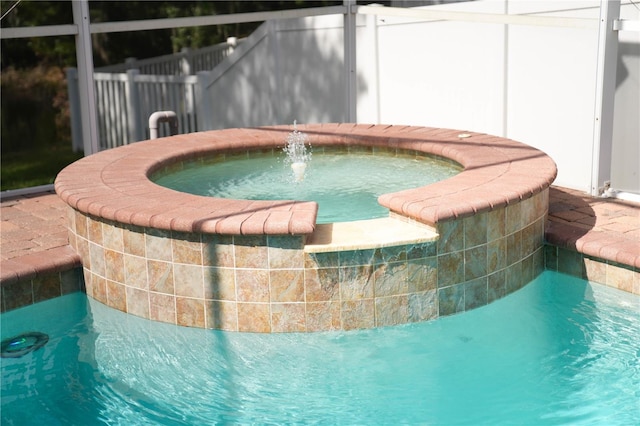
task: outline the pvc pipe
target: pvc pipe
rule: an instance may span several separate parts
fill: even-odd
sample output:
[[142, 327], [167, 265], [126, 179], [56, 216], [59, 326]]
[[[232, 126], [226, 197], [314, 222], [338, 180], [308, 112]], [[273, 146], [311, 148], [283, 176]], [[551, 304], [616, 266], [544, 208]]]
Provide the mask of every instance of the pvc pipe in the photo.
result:
[[150, 139], [158, 139], [158, 123], [167, 122], [169, 123], [170, 135], [172, 136], [178, 134], [178, 121], [176, 113], [172, 111], [157, 111], [150, 115], [149, 119], [149, 123]]

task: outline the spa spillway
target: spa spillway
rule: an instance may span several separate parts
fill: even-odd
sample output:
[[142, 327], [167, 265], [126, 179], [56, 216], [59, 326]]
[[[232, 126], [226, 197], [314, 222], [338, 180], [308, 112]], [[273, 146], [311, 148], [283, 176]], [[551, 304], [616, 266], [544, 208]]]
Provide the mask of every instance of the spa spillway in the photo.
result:
[[206, 197], [179, 192], [154, 184], [152, 176], [212, 158], [280, 152], [291, 126], [220, 130], [173, 136], [124, 146], [89, 156], [65, 168], [56, 179], [55, 190], [69, 206], [68, 216], [70, 243], [82, 259], [87, 295], [107, 305], [144, 318], [187, 326], [247, 332], [305, 332], [367, 328], [429, 320], [486, 305], [524, 286], [543, 270], [543, 234], [548, 205], [548, 188], [557, 174], [554, 162], [540, 150], [508, 139], [472, 132], [422, 127], [343, 124], [300, 125], [315, 150], [442, 157], [460, 165], [463, 171], [453, 177], [430, 185], [382, 195], [377, 201], [389, 211], [389, 217], [353, 222], [316, 224], [318, 205], [311, 201], [256, 201]]

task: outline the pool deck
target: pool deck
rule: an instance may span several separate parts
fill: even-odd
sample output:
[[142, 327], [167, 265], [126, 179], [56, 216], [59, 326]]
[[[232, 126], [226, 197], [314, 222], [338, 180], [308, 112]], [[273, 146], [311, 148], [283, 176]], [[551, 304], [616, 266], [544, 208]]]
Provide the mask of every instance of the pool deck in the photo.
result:
[[[80, 258], [69, 245], [66, 224], [67, 205], [53, 191], [38, 194], [0, 200], [0, 281], [2, 285], [35, 278], [40, 275], [60, 272], [80, 266]], [[637, 271], [640, 267], [640, 204], [616, 199], [596, 198], [579, 191], [553, 186], [550, 190], [549, 215], [545, 234], [547, 243], [607, 261], [625, 265]]]

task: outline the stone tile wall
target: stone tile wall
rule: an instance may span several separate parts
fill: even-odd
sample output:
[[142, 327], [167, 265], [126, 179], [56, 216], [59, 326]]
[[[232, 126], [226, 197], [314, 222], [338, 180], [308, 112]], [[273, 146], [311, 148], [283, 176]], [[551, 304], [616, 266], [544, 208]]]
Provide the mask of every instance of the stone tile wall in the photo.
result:
[[552, 245], [546, 245], [544, 249], [546, 269], [556, 271], [628, 292], [633, 294], [640, 295], [640, 270], [631, 266], [620, 264], [615, 262], [594, 257], [583, 254], [576, 251]]
[[126, 225], [92, 217], [71, 209], [69, 216], [70, 242], [82, 258], [87, 294], [99, 301], [122, 311], [149, 319], [187, 326], [249, 332], [304, 332], [368, 328], [428, 320], [461, 312], [485, 305], [522, 287], [543, 270], [543, 225], [545, 220], [548, 191], [543, 191], [530, 198], [504, 208], [438, 224], [439, 241], [413, 245], [324, 253], [305, 253], [303, 236], [231, 236], [175, 232]]

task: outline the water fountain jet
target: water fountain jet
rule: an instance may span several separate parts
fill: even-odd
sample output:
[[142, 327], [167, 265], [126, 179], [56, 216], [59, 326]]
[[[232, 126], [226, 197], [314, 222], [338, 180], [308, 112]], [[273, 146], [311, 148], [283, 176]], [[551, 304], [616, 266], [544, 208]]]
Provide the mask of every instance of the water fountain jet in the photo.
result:
[[297, 123], [294, 119], [293, 130], [287, 137], [286, 142], [287, 144], [283, 150], [286, 154], [296, 182], [303, 182], [307, 165], [307, 164], [311, 157], [311, 152], [308, 152], [306, 147], [307, 135], [298, 131], [297, 128]]

